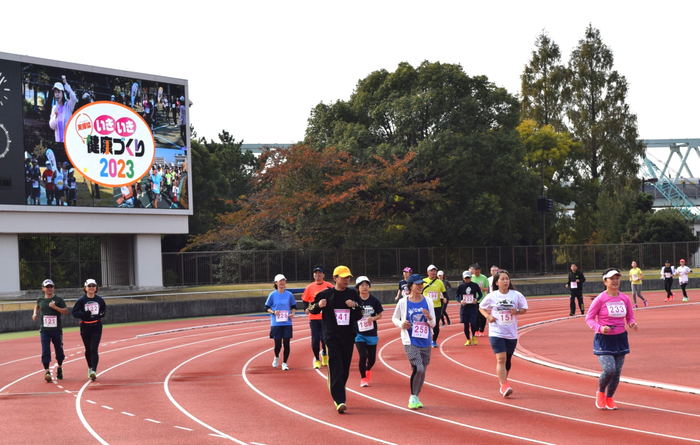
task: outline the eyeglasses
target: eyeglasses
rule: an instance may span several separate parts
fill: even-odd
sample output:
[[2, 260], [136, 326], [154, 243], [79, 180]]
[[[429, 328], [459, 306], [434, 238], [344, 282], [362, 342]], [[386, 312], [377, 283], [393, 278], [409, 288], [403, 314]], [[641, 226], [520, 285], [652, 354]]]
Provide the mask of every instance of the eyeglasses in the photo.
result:
[[97, 287], [97, 285], [95, 284], [90, 284], [86, 287]]

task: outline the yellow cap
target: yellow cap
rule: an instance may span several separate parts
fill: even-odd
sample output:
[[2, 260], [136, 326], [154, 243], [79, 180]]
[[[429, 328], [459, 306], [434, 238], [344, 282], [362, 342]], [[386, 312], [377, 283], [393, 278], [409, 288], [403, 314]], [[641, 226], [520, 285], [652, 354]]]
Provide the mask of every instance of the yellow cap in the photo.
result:
[[339, 276], [343, 278], [347, 277], [351, 277], [353, 276], [351, 273], [349, 268], [345, 266], [338, 266], [334, 269], [333, 276]]

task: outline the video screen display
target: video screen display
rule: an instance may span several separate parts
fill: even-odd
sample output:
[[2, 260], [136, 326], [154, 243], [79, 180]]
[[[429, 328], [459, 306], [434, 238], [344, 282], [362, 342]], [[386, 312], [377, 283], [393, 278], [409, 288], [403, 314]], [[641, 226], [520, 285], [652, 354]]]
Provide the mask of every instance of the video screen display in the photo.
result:
[[78, 207], [114, 208], [115, 212], [133, 209], [169, 210], [190, 212], [188, 113], [187, 84], [175, 82], [171, 79], [138, 74], [118, 75], [118, 71], [90, 67], [82, 70], [65, 67], [28, 63], [24, 60], [7, 60], [0, 57], [0, 205], [21, 205], [59, 208]]

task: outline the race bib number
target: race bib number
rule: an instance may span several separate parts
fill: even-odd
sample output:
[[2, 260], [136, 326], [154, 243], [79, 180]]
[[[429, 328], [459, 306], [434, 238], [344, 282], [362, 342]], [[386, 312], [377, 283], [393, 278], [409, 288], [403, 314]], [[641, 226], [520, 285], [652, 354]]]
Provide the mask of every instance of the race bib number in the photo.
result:
[[429, 298], [433, 301], [437, 301], [438, 299], [438, 292], [433, 292], [431, 291], [427, 293], [428, 298]]
[[672, 278], [672, 273], [668, 272], [664, 274], [665, 278]]
[[573, 289], [577, 289], [578, 287], [578, 282], [574, 281], [570, 283], [570, 288]]
[[622, 302], [607, 302], [606, 305], [610, 317], [615, 318], [622, 318], [626, 316], [626, 305]]
[[463, 297], [463, 302], [465, 302], [467, 304], [473, 304], [474, 300], [474, 295], [472, 294], [464, 294]]
[[498, 310], [496, 313], [496, 321], [498, 325], [510, 325], [515, 324], [516, 320], [515, 316], [511, 313], [509, 308], [504, 310]]
[[414, 322], [412, 325], [412, 337], [419, 338], [428, 339], [430, 334], [430, 327], [428, 323], [422, 322]]
[[85, 310], [90, 312], [93, 315], [97, 315], [99, 312], [99, 303], [95, 302], [91, 302], [86, 304], [85, 305]]
[[47, 315], [43, 316], [43, 326], [47, 328], [54, 328], [58, 327], [58, 317], [55, 315]]
[[359, 320], [358, 321], [358, 328], [359, 332], [364, 332], [372, 330], [374, 327], [374, 323], [368, 318], [363, 318]]
[[285, 311], [279, 310], [281, 311], [277, 311], [276, 317], [275, 317], [277, 322], [287, 322], [289, 318], [289, 311]]
[[334, 311], [337, 324], [337, 325], [342, 326], [349, 326], [350, 313], [350, 309], [335, 309]]
[[639, 276], [635, 274], [633, 276], [632, 274], [632, 279], [633, 281], [637, 281], [639, 280]]

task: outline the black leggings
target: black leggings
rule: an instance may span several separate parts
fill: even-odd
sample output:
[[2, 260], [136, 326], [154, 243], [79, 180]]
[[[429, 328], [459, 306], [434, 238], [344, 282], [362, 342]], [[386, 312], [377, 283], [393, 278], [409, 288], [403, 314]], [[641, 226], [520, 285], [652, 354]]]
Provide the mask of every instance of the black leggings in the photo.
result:
[[664, 284], [665, 290], [667, 294], [667, 298], [671, 298], [672, 294], [672, 291], [671, 291], [673, 279], [671, 278], [666, 278]]
[[80, 333], [85, 349], [85, 358], [88, 364], [88, 368], [97, 371], [99, 360], [98, 348], [100, 343], [103, 329], [102, 323], [99, 321], [95, 323], [80, 323]]
[[680, 286], [682, 290], [684, 298], [688, 298], [686, 290], [687, 283], [681, 283]]
[[364, 342], [356, 342], [355, 345], [357, 349], [359, 356], [359, 370], [362, 378], [366, 378], [366, 371], [370, 371], [376, 361], [376, 357], [377, 345], [369, 345]]
[[283, 344], [284, 344], [284, 350], [283, 363], [286, 363], [289, 357], [290, 351], [290, 338], [285, 338], [281, 339], [275, 339], [274, 342], [275, 343], [274, 350], [275, 357], [279, 357], [280, 352]]
[[439, 320], [441, 319], [442, 315], [442, 306], [440, 307], [435, 307], [434, 309], [436, 320], [435, 326], [433, 329], [433, 337], [432, 341], [437, 342], [440, 330], [440, 325]]
[[444, 323], [445, 323], [445, 319], [447, 319], [447, 323], [450, 324], [451, 324], [451, 322], [448, 314], [446, 309], [448, 304], [448, 302], [444, 302], [442, 306], [442, 316], [440, 320]]

